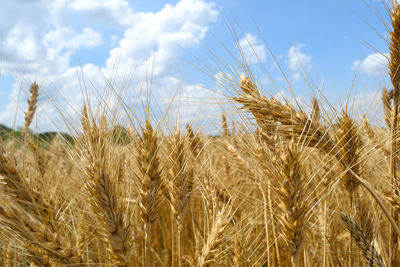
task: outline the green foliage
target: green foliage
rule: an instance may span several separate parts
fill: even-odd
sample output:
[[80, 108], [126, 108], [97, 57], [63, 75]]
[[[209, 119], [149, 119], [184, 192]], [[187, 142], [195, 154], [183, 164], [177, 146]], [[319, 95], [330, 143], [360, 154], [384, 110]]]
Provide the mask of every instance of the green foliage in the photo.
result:
[[[35, 140], [40, 147], [48, 148], [49, 146], [57, 135], [61, 135], [64, 140], [71, 145], [74, 145], [75, 141], [74, 141], [73, 137], [65, 133], [53, 132], [45, 132], [38, 134], [32, 133], [34, 132], [29, 131], [30, 134], [33, 140]], [[20, 130], [15, 131], [12, 129], [4, 125], [0, 124], [0, 138], [5, 142], [13, 140], [18, 141], [15, 143], [21, 143], [25, 140], [24, 139]]]
[[122, 145], [126, 145], [130, 143], [130, 138], [127, 129], [122, 126], [118, 125], [114, 126], [112, 134], [112, 140], [114, 144]]
[[0, 138], [4, 141], [8, 141], [12, 139], [21, 140], [22, 140], [22, 136], [21, 131], [15, 131], [12, 129], [4, 125], [0, 124]]

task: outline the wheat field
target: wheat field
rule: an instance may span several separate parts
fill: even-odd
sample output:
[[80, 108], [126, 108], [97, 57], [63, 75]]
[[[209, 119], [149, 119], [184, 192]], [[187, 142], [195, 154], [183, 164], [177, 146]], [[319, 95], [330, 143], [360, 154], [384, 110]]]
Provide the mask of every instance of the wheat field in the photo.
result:
[[249, 266], [400, 266], [400, 174], [398, 121], [400, 85], [400, 6], [393, 2], [390, 12], [392, 18], [388, 41], [390, 54], [388, 70], [393, 89], [382, 89], [382, 102], [384, 109], [382, 124], [375, 125], [365, 118], [359, 122], [345, 107], [327, 112], [322, 105], [322, 98], [313, 98], [310, 114], [290, 102], [266, 96], [247, 67], [225, 82], [231, 93], [227, 100], [250, 120], [232, 122], [226, 114], [222, 114], [219, 136], [206, 135], [194, 125], [187, 124], [184, 128], [170, 125], [171, 131], [165, 131], [162, 120], [155, 122], [151, 117], [150, 107], [145, 107], [143, 118], [134, 120], [125, 128], [117, 127], [115, 117], [85, 104], [81, 112], [81, 129], [69, 139], [61, 134], [45, 143], [29, 130], [36, 111], [40, 89], [36, 82], [31, 85], [24, 125], [19, 138], [10, 137], [0, 142], [0, 266]]

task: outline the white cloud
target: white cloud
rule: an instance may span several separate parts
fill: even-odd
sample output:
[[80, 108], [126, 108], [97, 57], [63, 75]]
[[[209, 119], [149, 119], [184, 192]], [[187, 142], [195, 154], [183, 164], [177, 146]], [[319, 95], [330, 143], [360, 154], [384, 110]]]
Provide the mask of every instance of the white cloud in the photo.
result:
[[130, 7], [128, 2], [124, 0], [75, 0], [70, 4], [69, 8], [74, 11], [81, 12], [79, 13], [86, 15], [90, 19], [96, 22], [100, 22], [106, 25], [122, 25], [126, 26], [134, 22], [132, 20], [133, 12]]
[[184, 49], [198, 45], [205, 36], [208, 29], [208, 25], [215, 20], [218, 14], [214, 4], [205, 2], [201, 0], [182, 0], [176, 6], [167, 5], [157, 13], [138, 13], [133, 16], [134, 23], [125, 32], [124, 36], [119, 42], [118, 46], [110, 51], [110, 55], [107, 61], [107, 67], [110, 68], [116, 61], [120, 59], [120, 66], [137, 66], [138, 68], [136, 73], [140, 75], [145, 73], [147, 68], [146, 62], [154, 57], [157, 63], [153, 70], [153, 75], [156, 77], [160, 75], [174, 75], [178, 70], [176, 63]]
[[93, 48], [98, 46], [101, 44], [102, 40], [102, 34], [90, 28], [86, 27], [85, 27], [82, 32], [82, 33], [76, 35], [71, 38], [67, 43], [68, 46], [76, 47], [80, 47], [80, 46], [89, 48]]
[[256, 36], [252, 35], [254, 34], [247, 33], [239, 42], [239, 48], [240, 48], [243, 55], [242, 55], [248, 63], [261, 63], [265, 62], [266, 58], [265, 46], [257, 40]]
[[297, 81], [301, 80], [302, 76], [299, 72], [295, 72], [292, 77], [293, 79], [293, 81]]
[[361, 71], [367, 74], [374, 75], [383, 75], [387, 70], [388, 58], [389, 54], [387, 53], [374, 53], [367, 56], [367, 57], [362, 60], [356, 60], [353, 62], [352, 69], [355, 70], [359, 69]]
[[298, 44], [296, 45], [291, 46], [288, 52], [288, 57], [287, 62], [289, 70], [296, 71], [296, 72], [309, 71], [313, 68], [311, 62], [312, 58], [311, 56], [306, 54], [301, 51], [305, 46], [304, 44]]
[[76, 30], [62, 23], [64, 16], [64, 9], [66, 4], [66, 0], [44, 1], [29, 1], [16, 3], [15, 1], [5, 0], [1, 3], [6, 7], [0, 10], [0, 39], [2, 40], [1, 47], [2, 73], [5, 75], [12, 75], [16, 77], [23, 73], [28, 77], [33, 74], [44, 73], [53, 74], [69, 66], [69, 60], [72, 50], [76, 48], [88, 48], [92, 49], [102, 43], [102, 34], [89, 27]]
[[306, 45], [299, 43], [301, 44], [294, 45], [290, 47], [287, 56], [287, 61], [288, 69], [293, 72], [292, 75], [292, 81], [295, 82], [299, 81], [305, 75], [302, 73], [311, 71], [312, 67], [312, 57], [306, 53], [302, 52], [302, 50], [305, 46]]
[[[83, 101], [83, 82], [76, 77], [82, 73], [91, 94], [95, 93], [97, 97], [102, 97], [107, 83], [104, 76], [113, 81], [112, 85], [117, 91], [119, 87], [131, 87], [128, 100], [135, 101], [135, 97], [141, 88], [135, 82], [141, 82], [152, 74], [152, 93], [158, 99], [157, 103], [167, 102], [173, 97], [183, 74], [179, 64], [184, 50], [198, 46], [204, 38], [211, 23], [216, 20], [218, 13], [215, 4], [201, 0], [181, 0], [175, 6], [167, 5], [157, 12], [134, 12], [125, 0], [103, 0], [99, 1], [83, 0], [70, 2], [66, 0], [55, 0], [50, 3], [38, 0], [34, 9], [32, 3], [22, 4], [14, 8], [16, 12], [8, 23], [0, 15], [0, 22], [6, 22], [0, 28], [0, 38], [4, 41], [2, 71], [6, 75], [20, 76], [23, 72], [26, 81], [23, 87], [25, 92], [29, 87], [29, 83], [37, 79], [42, 86], [41, 94], [43, 100], [50, 99], [51, 101], [42, 102], [37, 114], [41, 119], [34, 122], [38, 122], [38, 128], [42, 130], [54, 129], [54, 122], [60, 120], [61, 115], [53, 105], [53, 101], [62, 106], [63, 116], [77, 120]], [[110, 25], [124, 31], [123, 37], [118, 41], [118, 37], [110, 37], [114, 45], [102, 67], [88, 63], [79, 68], [71, 60], [75, 47], [80, 53], [82, 48], [95, 49], [104, 45], [101, 28], [93, 28], [83, 25], [71, 27], [66, 17], [74, 18], [83, 14], [94, 21], [98, 15], [105, 21], [110, 20]], [[11, 102], [0, 112], [0, 121], [9, 125], [13, 123], [19, 87], [19, 80], [17, 80], [10, 95]], [[197, 85], [186, 84], [181, 90], [184, 96], [194, 95], [205, 98], [208, 92]], [[23, 121], [23, 111], [26, 106], [22, 98], [16, 124], [21, 125]], [[198, 105], [185, 105], [186, 115], [199, 109]], [[134, 69], [133, 82], [127, 85], [131, 70]], [[41, 10], [24, 18], [24, 14], [31, 10]], [[107, 98], [111, 104], [117, 101], [115, 97]], [[48, 20], [41, 20], [45, 16]]]
[[43, 48], [40, 44], [38, 38], [34, 34], [34, 33], [30, 31], [26, 31], [25, 25], [21, 24], [17, 24], [6, 33], [6, 37], [4, 41], [4, 48], [6, 56], [10, 59], [14, 58], [22, 58], [27, 61], [35, 60], [39, 56], [44, 52]]
[[102, 43], [102, 34], [90, 28], [86, 27], [82, 30], [82, 33], [76, 33], [73, 29], [64, 27], [66, 28], [61, 28], [54, 30], [49, 31], [43, 38], [43, 43], [48, 47], [56, 48], [61, 50], [66, 48], [70, 49], [74, 49], [82, 47], [90, 48], [94, 48], [98, 46]]

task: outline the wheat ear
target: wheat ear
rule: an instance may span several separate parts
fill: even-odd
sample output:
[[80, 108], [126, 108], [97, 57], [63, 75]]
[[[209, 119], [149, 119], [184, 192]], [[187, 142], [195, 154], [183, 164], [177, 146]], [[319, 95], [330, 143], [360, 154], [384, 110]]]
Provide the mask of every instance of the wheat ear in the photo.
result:
[[283, 235], [291, 253], [291, 258], [293, 266], [299, 266], [299, 256], [305, 241], [305, 231], [307, 223], [307, 219], [306, 215], [309, 207], [305, 193], [305, 183], [303, 167], [300, 160], [302, 153], [292, 142], [283, 148], [285, 149], [276, 155], [274, 160], [277, 169], [274, 174], [275, 174], [278, 185], [276, 192], [279, 198], [279, 205], [283, 215], [278, 218]]
[[119, 266], [130, 266], [130, 262], [133, 247], [130, 241], [132, 234], [129, 227], [129, 223], [124, 220], [124, 208], [116, 193], [116, 181], [119, 179], [111, 176], [111, 170], [110, 161], [107, 157], [109, 151], [107, 150], [109, 143], [107, 139], [108, 132], [106, 119], [103, 115], [100, 119], [99, 126], [90, 122], [89, 116], [86, 107], [84, 107], [82, 117], [82, 125], [86, 139], [84, 145], [86, 149], [84, 155], [86, 162], [86, 168], [84, 168], [85, 178], [85, 185], [91, 197], [91, 206], [95, 214], [102, 226], [101, 230], [103, 242], [108, 245], [115, 264]]
[[140, 184], [139, 191], [140, 198], [139, 205], [141, 215], [145, 228], [145, 245], [144, 249], [145, 251], [144, 255], [146, 266], [150, 266], [150, 258], [148, 253], [150, 241], [151, 226], [157, 219], [159, 203], [159, 194], [161, 186], [161, 180], [160, 163], [158, 154], [159, 146], [157, 136], [148, 120], [146, 118], [145, 126], [142, 130], [142, 134], [139, 138], [137, 146], [137, 151], [136, 158], [139, 170], [137, 176], [138, 184]]
[[44, 175], [46, 169], [46, 165], [48, 161], [38, 146], [32, 139], [28, 131], [29, 127], [31, 124], [37, 108], [39, 87], [35, 81], [30, 88], [30, 96], [28, 100], [27, 110], [25, 112], [25, 123], [23, 128], [22, 133], [25, 138], [26, 144], [28, 148], [32, 151], [35, 157], [35, 161], [38, 169], [41, 176], [45, 176]]
[[35, 82], [31, 84], [30, 91], [30, 96], [28, 100], [28, 105], [27, 109], [25, 113], [25, 123], [23, 129], [23, 133], [27, 133], [28, 131], [28, 129], [33, 119], [34, 115], [36, 111], [38, 99], [38, 95], [39, 87], [37, 83]]
[[243, 233], [239, 232], [243, 229], [238, 229], [238, 231], [236, 234], [234, 239], [233, 252], [234, 253], [233, 260], [234, 267], [247, 267], [249, 266], [249, 262], [247, 260], [247, 253], [246, 249], [247, 249], [246, 245], [248, 245], [246, 242], [246, 238], [245, 238]]
[[384, 266], [383, 260], [380, 255], [376, 250], [371, 241], [364, 232], [361, 227], [357, 224], [355, 220], [346, 214], [342, 212], [341, 217], [347, 228], [350, 233], [351, 237], [356, 243], [358, 247], [362, 250], [363, 254], [370, 266]]
[[201, 153], [203, 151], [204, 145], [199, 136], [199, 134], [194, 132], [192, 128], [188, 123], [186, 126], [187, 134], [189, 142], [189, 147], [191, 151], [195, 158], [197, 158]]
[[193, 185], [193, 173], [189, 167], [185, 152], [185, 141], [179, 130], [176, 129], [170, 145], [170, 159], [172, 188], [170, 189], [171, 207], [176, 220], [178, 230], [177, 234], [178, 238], [179, 266], [182, 266], [182, 235], [185, 212], [191, 197]]
[[226, 117], [225, 113], [222, 113], [221, 120], [222, 132], [222, 136], [226, 136], [224, 137], [230, 136], [229, 128]]
[[198, 260], [198, 266], [201, 267], [205, 266], [211, 262], [215, 257], [219, 247], [222, 243], [222, 238], [225, 230], [229, 222], [229, 221], [226, 217], [226, 211], [224, 206], [216, 215], [215, 220], [212, 225], [211, 230], [208, 236], [204, 246], [202, 249], [200, 256]]
[[288, 104], [284, 105], [279, 101], [273, 98], [268, 98], [264, 96], [261, 96], [256, 85], [250, 81], [248, 77], [242, 75], [239, 82], [241, 82], [239, 96], [232, 98], [237, 102], [243, 105], [245, 109], [246, 109], [252, 113], [261, 129], [268, 134], [270, 131], [270, 127], [275, 123], [279, 123], [280, 135], [288, 139], [295, 138], [298, 142], [302, 143], [306, 146], [317, 148], [328, 153], [336, 154], [335, 144], [328, 134], [327, 130], [322, 127], [318, 122], [312, 120], [302, 111], [297, 111], [293, 106]]
[[342, 162], [341, 166], [343, 174], [342, 178], [342, 182], [345, 188], [349, 193], [351, 199], [353, 193], [357, 188], [360, 182], [354, 177], [353, 172], [360, 175], [360, 158], [361, 140], [359, 135], [357, 131], [357, 127], [353, 119], [348, 116], [344, 111], [338, 123], [339, 128], [336, 134], [339, 162]]
[[226, 147], [229, 153], [234, 160], [239, 170], [243, 172], [248, 175], [249, 178], [254, 180], [255, 179], [255, 175], [253, 171], [251, 169], [247, 161], [243, 160], [243, 159], [235, 148], [234, 146], [227, 142], [226, 143]]

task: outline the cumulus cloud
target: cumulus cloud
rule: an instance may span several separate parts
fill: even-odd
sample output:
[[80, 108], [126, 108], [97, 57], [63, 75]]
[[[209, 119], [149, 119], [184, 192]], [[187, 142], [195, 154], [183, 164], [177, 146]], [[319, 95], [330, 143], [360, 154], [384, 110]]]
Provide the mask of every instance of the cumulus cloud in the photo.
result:
[[355, 70], [359, 69], [362, 72], [372, 75], [383, 75], [387, 70], [388, 60], [389, 54], [387, 53], [374, 53], [369, 55], [365, 58], [361, 60], [356, 60], [353, 62], [352, 69]]
[[85, 15], [90, 19], [96, 22], [102, 23], [106, 25], [118, 25], [125, 26], [133, 23], [133, 12], [129, 5], [128, 1], [122, 0], [75, 0], [70, 4], [69, 8], [74, 11], [78, 12]]
[[310, 55], [306, 54], [301, 51], [305, 46], [304, 44], [299, 44], [291, 46], [288, 52], [288, 56], [287, 61], [289, 70], [300, 72], [304, 70], [305, 71], [309, 71], [313, 68], [311, 62], [312, 58]]
[[133, 19], [135, 23], [125, 31], [124, 36], [119, 42], [118, 46], [114, 48], [110, 51], [110, 55], [107, 61], [107, 67], [111, 68], [116, 61], [120, 59], [120, 66], [137, 66], [137, 74], [142, 74], [146, 72], [147, 68], [146, 62], [154, 57], [157, 64], [153, 70], [154, 77], [165, 75], [171, 75], [176, 74], [177, 68], [176, 59], [178, 59], [184, 49], [198, 45], [205, 36], [208, 29], [208, 25], [216, 19], [218, 12], [215, 8], [215, 4], [205, 2], [201, 0], [182, 0], [176, 6], [167, 5], [158, 12], [138, 13], [134, 15]]
[[266, 58], [266, 53], [264, 44], [259, 41], [253, 34], [248, 33], [240, 40], [239, 41], [239, 47], [241, 50], [242, 56], [246, 59], [247, 63], [261, 63], [265, 62]]
[[64, 28], [57, 30], [48, 32], [44, 37], [44, 43], [50, 43], [54, 42], [54, 44], [59, 46], [62, 48], [78, 48], [80, 47], [93, 48], [101, 44], [102, 40], [102, 34], [90, 28], [86, 27], [82, 30], [82, 33], [74, 33], [72, 29], [68, 28]]
[[[19, 3], [18, 8], [9, 0], [5, 0], [17, 13], [10, 17], [10, 22], [5, 21], [4, 17], [0, 17], [4, 24], [0, 24], [0, 38], [4, 40], [2, 70], [4, 74], [18, 77], [23, 71], [26, 82], [23, 87], [28, 88], [31, 81], [37, 79], [42, 86], [42, 92], [50, 101], [43, 102], [37, 112], [44, 111], [42, 115], [48, 118], [37, 121], [40, 130], [54, 129], [54, 123], [60, 115], [52, 101], [64, 100], [63, 115], [75, 113], [77, 117], [83, 101], [83, 79], [76, 77], [82, 74], [91, 93], [95, 92], [97, 97], [103, 97], [105, 87], [130, 87], [133, 92], [127, 99], [134, 99], [141, 88], [128, 83], [133, 70], [134, 82], [141, 82], [152, 75], [152, 94], [166, 102], [173, 98], [181, 80], [182, 72], [179, 68], [179, 63], [184, 50], [198, 46], [206, 35], [209, 26], [219, 15], [215, 4], [201, 0], [181, 0], [175, 5], [166, 5], [161, 10], [154, 12], [138, 12], [133, 10], [126, 0], [80, 0], [72, 1], [62, 0], [30, 2], [26, 4]], [[72, 59], [74, 49], [90, 49], [104, 53], [103, 28], [92, 28], [79, 21], [72, 27], [67, 21], [82, 15], [93, 21], [98, 17], [110, 22], [109, 26], [124, 30], [122, 38], [115, 35], [111, 38], [113, 46], [109, 51], [105, 61], [101, 63], [87, 63], [75, 68]], [[0, 120], [4, 123], [12, 125], [18, 96], [19, 81], [16, 81], [8, 103], [4, 109], [0, 111]], [[182, 87], [182, 94], [206, 97], [206, 90], [200, 90], [199, 85], [187, 84]], [[187, 105], [185, 109], [185, 114], [191, 114], [190, 109], [197, 111], [200, 107]], [[40, 9], [40, 12], [24, 17], [31, 10]], [[24, 116], [18, 116], [16, 124], [21, 125]], [[25, 109], [25, 103], [21, 103], [20, 110]], [[117, 102], [116, 97], [107, 100]], [[47, 16], [47, 20], [40, 19]]]
[[88, 48], [92, 49], [98, 46], [102, 43], [102, 34], [95, 30], [89, 27], [83, 27], [83, 29], [75, 29], [61, 23], [63, 16], [63, 8], [67, 4], [65, 0], [56, 0], [51, 2], [43, 1], [30, 1], [17, 3], [10, 0], [4, 0], [3, 5], [7, 7], [0, 9], [0, 37], [1, 41], [2, 73], [6, 75], [10, 75], [19, 76], [23, 71], [27, 78], [31, 74], [36, 75], [41, 71], [44, 73], [54, 73], [68, 67], [72, 49], [83, 48]]
[[294, 82], [295, 81], [301, 80], [302, 76], [303, 77], [299, 72], [295, 72], [292, 76]]

